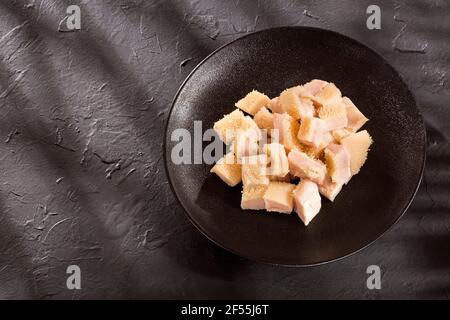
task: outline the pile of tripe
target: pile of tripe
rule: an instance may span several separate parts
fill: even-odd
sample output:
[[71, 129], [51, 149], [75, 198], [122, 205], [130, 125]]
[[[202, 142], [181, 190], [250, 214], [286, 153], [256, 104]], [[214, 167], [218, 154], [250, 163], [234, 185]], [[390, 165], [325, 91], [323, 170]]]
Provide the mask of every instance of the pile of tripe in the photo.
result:
[[358, 173], [366, 160], [372, 138], [366, 130], [358, 131], [368, 120], [358, 109], [348, 97], [343, 97], [339, 89], [332, 83], [320, 80], [313, 80], [305, 84], [286, 89], [279, 96], [272, 99], [256, 90], [249, 93], [235, 104], [238, 109], [226, 115], [214, 124], [214, 129], [230, 150], [211, 170], [230, 186], [235, 186], [242, 181], [243, 185], [241, 204], [242, 209], [271, 211], [290, 214], [294, 209], [306, 226], [317, 215], [321, 207], [321, 195], [333, 201], [344, 185], [348, 183], [353, 175]]

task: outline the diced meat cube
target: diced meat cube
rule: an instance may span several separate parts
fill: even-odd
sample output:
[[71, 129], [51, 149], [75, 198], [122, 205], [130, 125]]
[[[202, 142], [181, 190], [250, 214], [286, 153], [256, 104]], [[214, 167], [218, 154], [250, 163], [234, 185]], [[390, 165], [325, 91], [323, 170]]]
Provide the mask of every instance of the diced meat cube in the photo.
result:
[[328, 174], [324, 179], [323, 183], [318, 185], [319, 190], [320, 194], [321, 194], [333, 202], [334, 201], [336, 197], [342, 189], [343, 184], [342, 183], [338, 183], [332, 182], [331, 178]]
[[220, 120], [215, 123], [213, 128], [217, 133], [221, 140], [228, 144], [233, 142], [238, 130], [245, 130], [254, 127], [259, 128], [250, 117], [247, 118], [242, 111], [237, 109], [230, 113], [226, 115]]
[[289, 152], [288, 158], [290, 173], [298, 177], [302, 178], [306, 178], [318, 184], [322, 183], [325, 177], [326, 173], [326, 167], [324, 163], [319, 160], [313, 159], [306, 154], [296, 149]]
[[241, 202], [241, 208], [245, 210], [261, 210], [265, 209], [264, 195], [267, 189], [267, 185], [256, 185], [258, 186], [244, 187], [243, 188]]
[[321, 198], [319, 192], [318, 187], [315, 183], [311, 181], [306, 179], [302, 179], [295, 189], [293, 193], [294, 199], [294, 206], [295, 210], [300, 218], [303, 222], [306, 227], [318, 213], [321, 207]]
[[228, 185], [232, 187], [236, 185], [241, 182], [241, 164], [237, 163], [235, 156], [232, 152], [228, 153], [216, 163], [210, 171], [210, 172], [214, 173], [218, 176]]
[[271, 143], [264, 146], [264, 150], [268, 157], [269, 161], [268, 173], [270, 176], [285, 177], [289, 172], [289, 165], [284, 146], [278, 143]]
[[292, 212], [294, 205], [293, 192], [295, 185], [289, 183], [283, 182], [279, 182], [271, 181], [268, 186], [267, 190], [264, 196], [265, 207], [267, 211], [285, 213], [289, 214]]
[[301, 119], [305, 117], [313, 117], [315, 114], [315, 109], [312, 100], [305, 98], [300, 98], [299, 110], [294, 113], [296, 119], [298, 116], [300, 120]]
[[262, 155], [255, 155], [247, 157], [242, 158], [241, 162], [242, 166], [242, 180], [244, 187], [248, 187], [260, 185], [269, 185], [269, 179], [267, 175], [267, 167], [268, 161], [266, 155], [260, 154]]
[[352, 132], [346, 129], [336, 129], [338, 130], [333, 130], [331, 133], [333, 137], [336, 142], [340, 143], [341, 140], [346, 137], [353, 133]]
[[263, 94], [255, 90], [253, 90], [235, 104], [235, 106], [249, 114], [254, 115], [264, 106], [268, 106], [270, 102], [270, 98]]
[[283, 144], [288, 152], [296, 148], [302, 148], [301, 144], [297, 137], [297, 134], [300, 126], [298, 122], [286, 113], [281, 114], [274, 114], [274, 130], [271, 135], [273, 142], [275, 138], [278, 134], [279, 142]]
[[313, 97], [317, 95], [328, 83], [328, 82], [322, 80], [316, 79], [313, 80], [303, 85], [303, 89], [302, 93], [308, 96], [309, 97]]
[[305, 117], [312, 117], [314, 114], [314, 107], [312, 101], [309, 99], [300, 97], [298, 91], [295, 86], [294, 88], [290, 88], [285, 90], [280, 94], [279, 98], [279, 102], [281, 105], [283, 111], [288, 113], [292, 117], [296, 120], [301, 119]]
[[341, 102], [337, 103], [332, 103], [318, 108], [318, 116], [325, 121], [326, 125], [326, 129], [329, 131], [345, 128], [348, 125], [346, 109], [345, 105]]
[[255, 114], [254, 119], [253, 119], [260, 129], [266, 130], [266, 131], [270, 136], [271, 132], [271, 131], [274, 127], [274, 115], [270, 112], [269, 112], [267, 108], [263, 107]]
[[350, 162], [350, 155], [346, 149], [341, 145], [336, 144], [332, 143], [325, 149], [324, 153], [329, 176], [331, 177], [332, 182], [342, 184], [347, 184], [351, 177]]
[[348, 97], [344, 97], [342, 100], [343, 102], [346, 106], [346, 112], [348, 121], [347, 128], [353, 132], [357, 132], [368, 120], [364, 115], [353, 103]]
[[371, 137], [367, 131], [363, 130], [354, 134], [352, 134], [341, 140], [341, 143], [350, 154], [350, 158], [351, 172], [353, 176], [358, 173], [365, 162], [368, 154], [369, 148], [373, 141]]
[[315, 104], [319, 107], [322, 107], [331, 104], [338, 103], [342, 99], [340, 90], [333, 84], [335, 83], [328, 83], [314, 96], [313, 100]]
[[316, 148], [320, 146], [326, 132], [326, 124], [324, 120], [317, 118], [311, 117], [307, 117], [302, 119], [297, 136], [300, 142], [312, 146]]
[[235, 141], [234, 148], [235, 154], [239, 160], [240, 159], [247, 156], [256, 155], [259, 149], [258, 142], [261, 138], [259, 128], [255, 130], [255, 129], [251, 128], [246, 130], [238, 130]]

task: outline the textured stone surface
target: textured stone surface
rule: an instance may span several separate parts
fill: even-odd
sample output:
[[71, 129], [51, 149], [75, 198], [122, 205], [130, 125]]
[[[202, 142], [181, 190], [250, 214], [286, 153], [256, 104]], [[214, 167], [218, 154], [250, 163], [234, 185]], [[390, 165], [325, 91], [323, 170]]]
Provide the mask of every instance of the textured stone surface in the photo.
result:
[[[366, 8], [372, 1], [353, 2], [291, 1], [54, 1], [44, 0], [14, 1], [1, 0], [0, 5], [0, 219], [0, 298], [274, 298], [283, 299], [306, 298], [450, 298], [450, 203], [448, 166], [450, 159], [449, 97], [450, 47], [448, 40], [450, 6], [447, 1], [397, 1], [380, 4], [382, 15], [381, 30], [370, 31], [366, 27]], [[171, 101], [178, 87], [195, 65], [215, 48], [249, 32], [282, 25], [304, 25], [334, 30], [359, 40], [383, 55], [402, 75], [415, 95], [427, 124], [429, 149], [424, 181], [410, 209], [397, 225], [373, 245], [352, 257], [327, 265], [304, 269], [275, 267], [251, 262], [232, 255], [213, 245], [190, 224], [171, 192], [165, 175], [162, 154], [164, 124]], [[70, 3], [81, 6], [82, 30], [68, 33], [64, 28], [65, 10]], [[374, 263], [382, 268], [382, 290], [369, 292], [366, 287], [366, 267]], [[82, 290], [66, 290], [66, 267], [72, 264], [80, 265], [82, 273]]]

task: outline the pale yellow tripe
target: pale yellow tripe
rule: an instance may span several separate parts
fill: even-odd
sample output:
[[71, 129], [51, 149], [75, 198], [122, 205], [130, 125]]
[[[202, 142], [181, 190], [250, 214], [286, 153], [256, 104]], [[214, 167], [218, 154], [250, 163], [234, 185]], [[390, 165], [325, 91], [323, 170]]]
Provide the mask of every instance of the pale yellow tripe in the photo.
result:
[[232, 187], [236, 185], [241, 182], [241, 165], [237, 163], [237, 161], [233, 152], [228, 153], [216, 163], [210, 171], [210, 172], [214, 173], [218, 176], [228, 185]]
[[351, 173], [354, 175], [358, 173], [365, 162], [368, 154], [369, 148], [373, 141], [371, 137], [367, 131], [364, 130], [348, 136], [342, 139], [341, 143], [346, 149], [349, 152], [350, 156]]
[[258, 185], [254, 186], [247, 186], [243, 187], [242, 193], [241, 204], [241, 208], [245, 210], [249, 209], [250, 210], [260, 210], [265, 209], [264, 196], [267, 189], [267, 185]]
[[268, 186], [267, 190], [264, 196], [265, 207], [267, 211], [271, 211], [285, 213], [289, 214], [292, 212], [294, 205], [293, 192], [295, 188], [295, 185], [290, 183], [282, 182], [271, 181]]
[[241, 111], [237, 109], [232, 112], [226, 115], [220, 120], [215, 123], [213, 128], [217, 133], [221, 139], [223, 141], [227, 144], [230, 144], [234, 139], [237, 133], [237, 130], [245, 130], [251, 128], [258, 128], [258, 127], [252, 118], [244, 115], [245, 114]]
[[236, 102], [235, 106], [249, 114], [254, 115], [263, 107], [265, 107], [269, 106], [270, 102], [270, 98], [264, 94], [256, 90], [254, 90], [249, 93], [243, 98]]

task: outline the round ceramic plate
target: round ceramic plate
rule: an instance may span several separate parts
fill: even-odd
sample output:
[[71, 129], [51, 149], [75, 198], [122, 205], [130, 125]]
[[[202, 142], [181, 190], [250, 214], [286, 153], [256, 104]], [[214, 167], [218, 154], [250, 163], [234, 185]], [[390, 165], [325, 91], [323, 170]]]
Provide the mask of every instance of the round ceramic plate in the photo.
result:
[[[377, 239], [395, 223], [407, 209], [417, 190], [424, 169], [426, 137], [424, 124], [411, 93], [397, 72], [379, 55], [359, 42], [334, 32], [304, 27], [285, 27], [266, 30], [247, 35], [224, 46], [212, 53], [195, 68], [182, 85], [175, 97], [166, 128], [165, 151], [166, 169], [173, 191], [195, 226], [216, 244], [238, 255], [258, 261], [283, 265], [304, 266], [325, 263], [347, 256], [365, 247]], [[240, 209], [241, 185], [231, 188], [210, 172], [211, 164], [174, 164], [171, 158], [171, 151], [178, 142], [171, 139], [174, 129], [183, 128], [194, 134], [194, 120], [202, 121], [202, 131], [213, 126], [214, 122], [235, 109], [234, 103], [254, 88], [273, 98], [286, 88], [307, 82], [315, 78], [333, 82], [371, 120], [362, 128], [368, 130], [374, 140], [367, 161], [361, 170], [340, 193], [333, 203], [322, 197], [322, 210], [306, 228], [296, 214], [287, 215], [260, 211], [244, 211]]]

